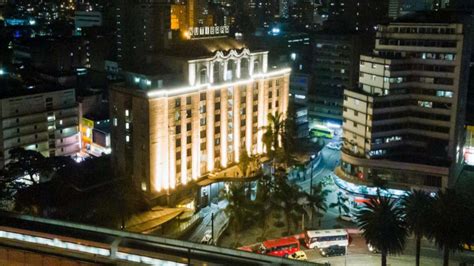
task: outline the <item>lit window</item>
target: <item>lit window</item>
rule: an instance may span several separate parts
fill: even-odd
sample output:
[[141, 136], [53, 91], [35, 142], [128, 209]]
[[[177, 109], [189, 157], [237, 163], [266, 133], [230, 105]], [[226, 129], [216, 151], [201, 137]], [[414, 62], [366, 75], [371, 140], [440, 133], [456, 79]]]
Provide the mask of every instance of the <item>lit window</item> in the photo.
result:
[[418, 105], [422, 107], [428, 108], [432, 108], [433, 102], [425, 101], [418, 101]]
[[129, 125], [128, 121], [125, 125], [125, 128], [128, 129], [129, 129]]
[[59, 120], [59, 124], [62, 125], [63, 124], [63, 120]]
[[128, 134], [126, 137], [126, 142], [130, 142], [130, 136]]
[[117, 126], [118, 123], [117, 118], [113, 118], [113, 122], [114, 126]]
[[125, 110], [125, 116], [128, 117], [129, 115], [129, 110], [127, 110], [129, 109]]

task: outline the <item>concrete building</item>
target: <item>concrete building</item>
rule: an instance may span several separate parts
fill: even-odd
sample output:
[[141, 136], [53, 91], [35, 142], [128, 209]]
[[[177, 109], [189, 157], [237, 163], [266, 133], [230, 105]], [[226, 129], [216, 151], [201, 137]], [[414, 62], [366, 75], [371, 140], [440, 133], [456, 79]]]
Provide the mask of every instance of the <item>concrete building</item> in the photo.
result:
[[356, 87], [359, 75], [359, 58], [362, 52], [369, 52], [373, 41], [372, 36], [368, 36], [358, 33], [353, 32], [344, 34], [322, 33], [313, 35], [313, 57], [312, 67], [313, 83], [309, 91], [308, 110], [308, 114], [310, 122], [310, 128], [320, 125], [329, 126], [334, 129], [339, 128], [342, 124], [342, 113], [343, 95], [344, 89]]
[[469, 76], [470, 40], [470, 27], [451, 19], [448, 12], [439, 17], [423, 14], [404, 18], [390, 24], [379, 26], [374, 54], [369, 56], [360, 56], [360, 89], [348, 89], [344, 90], [343, 135], [344, 145], [341, 165], [336, 171], [339, 178], [350, 185], [354, 190], [359, 185], [370, 185], [375, 175], [387, 181], [389, 187], [403, 190], [418, 188], [434, 191], [450, 186], [455, 180], [463, 159], [462, 148], [465, 140], [464, 129], [464, 120], [468, 79], [462, 77]]
[[169, 0], [120, 0], [115, 1], [116, 35], [116, 41], [117, 59], [122, 67], [131, 67], [142, 64], [148, 59], [147, 55], [165, 47], [171, 38], [170, 22], [171, 24], [170, 12], [171, 12]]
[[80, 151], [79, 119], [78, 108], [76, 102], [74, 89], [63, 89], [56, 86], [24, 84], [19, 81], [5, 77], [0, 78], [0, 86], [2, 89], [0, 92], [1, 101], [0, 118], [2, 122], [0, 153], [0, 166], [3, 167], [10, 159], [9, 150], [19, 147], [38, 151], [45, 156], [64, 156], [73, 155]]
[[98, 11], [75, 11], [75, 16], [74, 18], [76, 31], [80, 31], [83, 28], [87, 27], [102, 26], [102, 13]]
[[187, 184], [200, 180], [212, 171], [229, 167], [239, 160], [241, 150], [246, 149], [250, 155], [263, 153], [262, 127], [267, 125], [267, 114], [277, 112], [285, 113], [288, 105], [290, 69], [269, 69], [268, 64], [268, 51], [251, 51], [242, 44], [231, 39], [221, 38], [213, 39], [188, 40], [159, 56], [161, 69], [155, 68], [157, 72], [163, 73], [162, 67], [170, 69], [172, 74], [140, 74], [129, 73], [126, 84], [113, 87], [110, 92], [110, 114], [112, 121], [111, 139], [112, 143], [112, 162], [117, 176], [130, 177], [144, 191], [155, 197], [181, 189]]

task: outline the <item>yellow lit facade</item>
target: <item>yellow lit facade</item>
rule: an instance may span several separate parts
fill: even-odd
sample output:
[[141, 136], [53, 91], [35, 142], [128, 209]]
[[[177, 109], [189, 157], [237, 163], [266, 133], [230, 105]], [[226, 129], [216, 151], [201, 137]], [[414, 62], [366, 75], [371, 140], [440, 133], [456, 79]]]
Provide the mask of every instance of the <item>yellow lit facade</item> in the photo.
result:
[[267, 114], [277, 112], [286, 113], [288, 102], [290, 69], [283, 69], [268, 71], [267, 66], [267, 52], [251, 52], [247, 49], [226, 52], [216, 51], [212, 57], [186, 61], [186, 74], [187, 85], [179, 88], [164, 88], [147, 90], [133, 89], [123, 86], [113, 87], [110, 94], [112, 125], [112, 141], [113, 165], [118, 175], [133, 177], [137, 186], [152, 194], [172, 191], [201, 178], [211, 171], [224, 168], [239, 161], [239, 150], [245, 148], [249, 154], [258, 154], [263, 152], [262, 129], [268, 123]]

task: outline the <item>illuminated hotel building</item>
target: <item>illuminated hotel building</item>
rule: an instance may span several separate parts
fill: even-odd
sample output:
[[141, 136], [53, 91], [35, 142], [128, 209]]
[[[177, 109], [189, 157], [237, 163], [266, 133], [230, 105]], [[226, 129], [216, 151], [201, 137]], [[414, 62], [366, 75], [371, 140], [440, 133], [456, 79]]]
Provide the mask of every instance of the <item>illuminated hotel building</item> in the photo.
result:
[[372, 177], [377, 176], [388, 181], [388, 187], [405, 190], [415, 188], [434, 191], [452, 185], [462, 161], [462, 148], [464, 140], [464, 117], [466, 100], [468, 69], [470, 55], [467, 28], [461, 23], [417, 22], [405, 22], [401, 21], [379, 26], [376, 36], [376, 44], [373, 56], [360, 56], [360, 67], [359, 88], [354, 90], [348, 89], [344, 90], [343, 113], [343, 133], [344, 147], [342, 151], [341, 166], [335, 171], [342, 183], [346, 182], [354, 188], [354, 184], [372, 186]]
[[[161, 55], [159, 65], [167, 68], [180, 75], [164, 75], [128, 73], [125, 84], [113, 87], [110, 92], [110, 109], [112, 121], [112, 164], [118, 176], [131, 177], [141, 189], [155, 195], [172, 191], [192, 182], [200, 179], [213, 170], [225, 168], [239, 161], [240, 150], [246, 149], [249, 154], [258, 154], [263, 152], [262, 129], [268, 123], [267, 114], [277, 112], [285, 113], [288, 105], [290, 69], [268, 69], [268, 51], [251, 51], [234, 40], [223, 38], [185, 41], [182, 45]], [[171, 84], [177, 80], [182, 80], [177, 84]]]

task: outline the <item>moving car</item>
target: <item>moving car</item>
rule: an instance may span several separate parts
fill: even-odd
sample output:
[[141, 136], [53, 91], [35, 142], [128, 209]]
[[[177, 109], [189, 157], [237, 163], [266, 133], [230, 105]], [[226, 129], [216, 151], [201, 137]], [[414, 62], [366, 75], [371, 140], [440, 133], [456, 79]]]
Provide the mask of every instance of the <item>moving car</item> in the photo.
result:
[[345, 246], [341, 246], [335, 245], [322, 249], [320, 249], [320, 253], [323, 257], [342, 256], [346, 254], [346, 248]]
[[305, 261], [307, 260], [307, 256], [305, 252], [303, 251], [298, 251], [292, 254], [287, 256], [287, 258], [296, 260], [300, 260]]
[[204, 235], [201, 241], [201, 244], [205, 244], [212, 245], [214, 244], [214, 242], [212, 238], [212, 234], [211, 230], [207, 230], [204, 234]]
[[379, 253], [379, 250], [371, 245], [372, 244], [367, 244], [368, 250], [373, 253]]
[[340, 219], [344, 221], [357, 223], [357, 220], [355, 216], [350, 214], [342, 214], [340, 217]]

